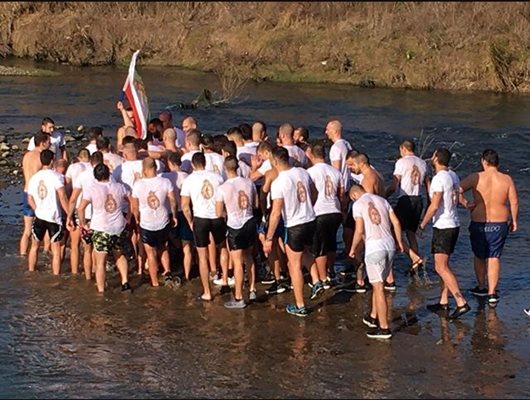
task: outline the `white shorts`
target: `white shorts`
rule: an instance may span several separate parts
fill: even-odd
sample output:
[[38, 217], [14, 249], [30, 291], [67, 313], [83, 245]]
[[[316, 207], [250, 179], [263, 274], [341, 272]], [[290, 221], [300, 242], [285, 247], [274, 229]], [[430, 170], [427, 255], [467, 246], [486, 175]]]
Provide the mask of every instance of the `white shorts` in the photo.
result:
[[381, 250], [376, 252], [368, 254], [365, 257], [366, 272], [370, 283], [384, 282], [390, 272], [392, 267], [392, 262], [396, 251]]

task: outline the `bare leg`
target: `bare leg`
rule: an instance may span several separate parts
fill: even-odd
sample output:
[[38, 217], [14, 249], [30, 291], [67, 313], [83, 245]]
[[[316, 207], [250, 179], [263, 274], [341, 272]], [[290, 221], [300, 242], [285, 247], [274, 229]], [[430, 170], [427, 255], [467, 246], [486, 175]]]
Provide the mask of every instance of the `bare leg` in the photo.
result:
[[500, 271], [501, 265], [500, 258], [488, 258], [487, 263], [487, 267], [488, 289], [488, 294], [494, 294], [500, 278]]
[[[224, 285], [228, 285], [228, 279], [229, 261], [230, 257], [227, 249], [225, 241], [213, 248], [219, 250], [220, 257], [220, 261], [222, 273], [222, 284]], [[216, 254], [218, 253], [213, 253]]]
[[59, 275], [60, 273], [61, 261], [61, 241], [59, 241], [51, 243], [52, 259], [52, 267], [53, 275]]
[[231, 256], [234, 269], [235, 287], [235, 292], [234, 296], [236, 300], [241, 300], [243, 297], [243, 265], [243, 250], [237, 250], [233, 251], [229, 251]]
[[106, 274], [105, 265], [107, 257], [107, 253], [102, 252], [94, 251], [95, 256], [96, 272], [96, 283], [98, 292], [103, 293], [105, 289], [105, 276]]
[[485, 259], [481, 259], [475, 256], [474, 257], [474, 268], [478, 286], [481, 290], [485, 288], [486, 280], [486, 274], [487, 268], [486, 261]]
[[296, 306], [300, 308], [305, 306], [303, 295], [303, 283], [302, 264], [302, 260], [303, 252], [296, 252], [292, 250], [288, 244], [285, 246], [287, 252], [289, 273], [291, 278], [291, 282], [293, 289]]
[[216, 248], [213, 236], [210, 232], [208, 248], [209, 262], [210, 271], [214, 274], [217, 273], [217, 263]]
[[44, 238], [44, 250], [45, 252], [50, 253], [51, 251], [51, 246], [50, 237], [48, 231], [46, 231]]
[[23, 256], [27, 255], [28, 248], [30, 244], [31, 232], [33, 222], [34, 218], [32, 217], [28, 217], [24, 216], [23, 219], [24, 224], [24, 228], [20, 241], [20, 255]]
[[35, 269], [37, 262], [38, 256], [38, 252], [40, 245], [41, 242], [36, 239], [33, 237], [32, 239], [31, 246], [28, 258], [28, 268], [30, 272], [36, 271], [35, 270]]
[[372, 282], [373, 290], [373, 301], [375, 301], [375, 307], [377, 316], [381, 329], [388, 329], [389, 326], [388, 321], [388, 309], [385, 296], [383, 282]]
[[327, 277], [327, 255], [319, 257], [315, 258], [315, 263], [317, 268], [318, 280], [323, 281], [325, 281]]
[[203, 295], [201, 296], [203, 300], [211, 300], [212, 298], [210, 289], [209, 278], [208, 253], [208, 247], [197, 247], [197, 249], [199, 260], [199, 270], [201, 281], [203, 288]]
[[85, 243], [83, 243], [83, 264], [85, 275], [86, 280], [91, 280], [92, 275], [93, 255], [92, 246]]
[[248, 274], [249, 286], [249, 290], [251, 291], [255, 291], [256, 271], [253, 253], [253, 249], [251, 246], [251, 248], [244, 251], [244, 254], [246, 258], [246, 262]]
[[152, 247], [146, 244], [143, 244], [146, 253], [149, 266], [149, 272], [151, 280], [152, 287], [159, 287], [158, 276], [158, 262], [157, 251], [156, 247]]
[[186, 280], [189, 280], [192, 264], [192, 253], [191, 242], [189, 241], [184, 241], [183, 239], [182, 243], [183, 257], [183, 267]]
[[79, 264], [79, 253], [80, 243], [81, 231], [79, 227], [70, 232], [70, 256], [71, 274], [78, 274]]
[[[463, 306], [466, 302], [459, 289], [459, 286], [455, 276], [449, 266], [448, 263], [449, 256], [445, 254], [438, 253], [434, 255], [435, 269], [438, 274], [443, 281], [442, 290], [448, 290], [454, 297], [458, 307]], [[441, 302], [445, 299], [441, 299], [440, 302]]]
[[312, 266], [311, 264], [310, 270], [311, 280], [312, 284], [316, 284], [320, 279], [319, 280], [319, 275], [316, 261]]
[[160, 256], [162, 267], [164, 271], [164, 273], [169, 273], [171, 272], [170, 265], [170, 260], [168, 247], [166, 242], [166, 244], [158, 249]]
[[[410, 250], [416, 254], [417, 256], [419, 253], [419, 249], [417, 240], [416, 235], [413, 231], [406, 231], [406, 236], [409, 244]], [[409, 252], [409, 256], [412, 260], [414, 262], [415, 260], [411, 254]]]
[[114, 257], [116, 261], [116, 265], [119, 271], [121, 278], [121, 283], [122, 285], [128, 282], [128, 264], [127, 259], [123, 252], [120, 250], [115, 250], [114, 253]]

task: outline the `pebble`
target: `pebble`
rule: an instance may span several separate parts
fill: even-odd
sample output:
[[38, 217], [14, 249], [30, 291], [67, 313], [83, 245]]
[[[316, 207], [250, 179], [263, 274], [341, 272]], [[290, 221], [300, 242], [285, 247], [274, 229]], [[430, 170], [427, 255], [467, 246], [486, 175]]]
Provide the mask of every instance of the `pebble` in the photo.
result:
[[70, 142], [75, 141], [75, 138], [73, 136], [69, 135], [66, 135], [65, 134], [64, 139], [66, 142]]
[[0, 143], [2, 143], [6, 141], [6, 136], [4, 135], [0, 135]]
[[17, 170], [13, 170], [13, 175], [16, 175], [14, 176], [18, 175], [19, 171]]
[[16, 145], [12, 145], [11, 150], [16, 151], [20, 150], [19, 149], [19, 146]]
[[29, 143], [31, 139], [29, 138], [24, 138], [22, 141], [22, 143], [28, 144]]
[[10, 150], [10, 147], [5, 143], [0, 143], [0, 151], [3, 151]]
[[79, 133], [80, 132], [83, 130], [84, 130], [84, 126], [83, 125], [79, 125], [77, 129]]
[[6, 166], [8, 164], [7, 160], [0, 160], [0, 166]]
[[7, 151], [3, 153], [2, 153], [1, 157], [4, 158], [10, 157], [11, 155], [12, 154], [8, 151]]

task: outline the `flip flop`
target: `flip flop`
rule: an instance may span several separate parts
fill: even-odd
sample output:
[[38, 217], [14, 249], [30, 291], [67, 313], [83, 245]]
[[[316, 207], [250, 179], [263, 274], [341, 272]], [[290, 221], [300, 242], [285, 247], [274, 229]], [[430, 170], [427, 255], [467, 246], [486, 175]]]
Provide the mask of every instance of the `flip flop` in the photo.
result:
[[207, 300], [209, 299], [206, 299], [202, 298], [202, 295], [198, 295], [196, 298], [196, 300], [200, 302], [207, 303], [211, 302], [213, 299], [214, 298]]
[[424, 260], [421, 258], [420, 258], [413, 263], [412, 264], [409, 271], [410, 274], [413, 275], [418, 271], [418, 268], [424, 264]]

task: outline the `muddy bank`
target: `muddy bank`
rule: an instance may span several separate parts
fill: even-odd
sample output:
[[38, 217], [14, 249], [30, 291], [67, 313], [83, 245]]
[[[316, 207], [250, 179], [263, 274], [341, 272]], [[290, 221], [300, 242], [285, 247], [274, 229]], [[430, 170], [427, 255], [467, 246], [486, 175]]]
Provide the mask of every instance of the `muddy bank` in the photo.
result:
[[238, 74], [256, 80], [299, 81], [347, 83], [369, 87], [397, 87], [423, 89], [444, 89], [530, 92], [530, 53], [526, 45], [530, 40], [530, 3], [404, 3], [209, 3], [194, 2], [172, 3], [68, 3], [64, 2], [44, 3], [14, 2], [0, 4], [0, 54], [79, 65], [127, 64], [134, 49], [142, 49], [139, 64], [181, 66], [207, 71], [218, 71], [228, 66], [237, 68]]

